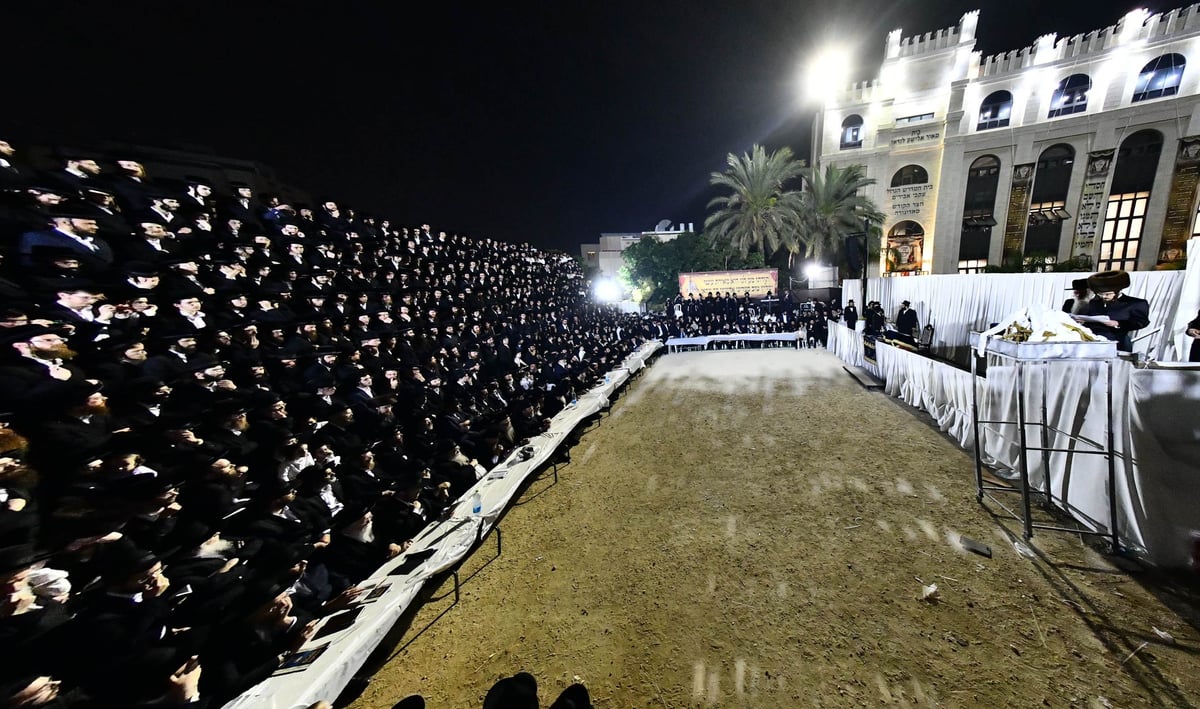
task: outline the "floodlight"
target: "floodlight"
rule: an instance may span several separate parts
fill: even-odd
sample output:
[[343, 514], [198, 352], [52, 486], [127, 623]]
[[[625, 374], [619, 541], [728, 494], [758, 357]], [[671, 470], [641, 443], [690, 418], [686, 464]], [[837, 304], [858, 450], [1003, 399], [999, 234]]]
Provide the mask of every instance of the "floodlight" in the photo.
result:
[[817, 53], [807, 67], [805, 88], [809, 101], [824, 103], [833, 95], [845, 89], [848, 81], [851, 53], [846, 47], [830, 46]]
[[612, 278], [604, 278], [596, 281], [594, 285], [594, 293], [595, 297], [599, 302], [610, 303], [616, 302], [620, 300], [622, 294], [621, 287]]
[[806, 265], [803, 272], [805, 276], [809, 281], [813, 281], [821, 274], [822, 268], [816, 264], [810, 264]]

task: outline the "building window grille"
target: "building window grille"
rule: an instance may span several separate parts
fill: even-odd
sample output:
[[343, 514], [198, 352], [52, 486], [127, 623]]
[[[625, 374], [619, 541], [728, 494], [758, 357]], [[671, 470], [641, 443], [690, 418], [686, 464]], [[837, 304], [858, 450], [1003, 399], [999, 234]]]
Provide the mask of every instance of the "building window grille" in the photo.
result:
[[1052, 118], [1085, 112], [1087, 108], [1088, 93], [1091, 88], [1091, 80], [1087, 75], [1076, 74], [1067, 77], [1060, 82], [1053, 95], [1048, 117]]
[[1178, 93], [1186, 62], [1182, 55], [1173, 53], [1160, 56], [1145, 65], [1139, 74], [1132, 101], [1136, 102], [1174, 95]]
[[1136, 270], [1138, 252], [1143, 233], [1150, 191], [1110, 195], [1100, 240], [1100, 254], [1096, 270]]
[[1052, 202], [1032, 203], [1028, 220], [1030, 225], [1035, 226], [1050, 223], [1059, 223], [1071, 218], [1071, 214], [1065, 209], [1065, 204], [1062, 200]]
[[1008, 91], [1002, 90], [988, 95], [981, 104], [977, 130], [987, 130], [1009, 126], [1013, 100], [1012, 94]]
[[967, 259], [958, 261], [958, 274], [975, 274], [985, 272], [987, 265], [987, 259]]
[[849, 149], [860, 148], [862, 145], [863, 121], [862, 117], [857, 115], [850, 115], [843, 121], [842, 126], [840, 144], [840, 149]]

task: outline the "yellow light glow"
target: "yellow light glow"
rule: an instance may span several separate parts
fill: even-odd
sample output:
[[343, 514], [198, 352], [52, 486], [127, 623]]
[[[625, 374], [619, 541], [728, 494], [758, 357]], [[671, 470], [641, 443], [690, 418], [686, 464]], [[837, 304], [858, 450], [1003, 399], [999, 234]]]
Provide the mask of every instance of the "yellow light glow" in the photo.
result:
[[824, 103], [847, 87], [851, 55], [848, 49], [841, 47], [828, 47], [815, 55], [808, 65], [806, 74], [805, 91], [808, 99], [813, 102]]

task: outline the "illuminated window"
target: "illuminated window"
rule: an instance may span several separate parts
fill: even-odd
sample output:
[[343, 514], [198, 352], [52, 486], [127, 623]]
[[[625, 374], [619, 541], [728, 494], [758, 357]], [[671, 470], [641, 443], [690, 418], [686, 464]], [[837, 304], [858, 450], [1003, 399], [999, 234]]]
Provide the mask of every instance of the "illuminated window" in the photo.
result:
[[1173, 53], [1160, 56], [1145, 65], [1139, 74], [1132, 101], [1135, 102], [1169, 96], [1177, 94], [1179, 89], [1186, 62], [1182, 55]]
[[1009, 126], [1013, 100], [1012, 94], [1008, 91], [1003, 90], [994, 92], [986, 97], [981, 104], [977, 130], [985, 130]]
[[1145, 218], [1150, 192], [1146, 191], [1109, 195], [1100, 243], [1100, 252], [1097, 271], [1122, 270], [1131, 271], [1136, 269], [1138, 252], [1143, 233]]
[[935, 114], [933, 113], [923, 113], [925, 114], [920, 114], [908, 116], [896, 119], [895, 123], [898, 125], [903, 125], [927, 121], [933, 119]]
[[891, 181], [891, 187], [897, 187], [905, 185], [922, 184], [928, 183], [928, 175], [926, 170], [920, 166], [916, 165], [907, 165], [895, 173]]
[[987, 264], [986, 259], [967, 259], [958, 261], [958, 274], [972, 274], [985, 272]]
[[840, 149], [849, 149], [861, 147], [862, 143], [863, 120], [861, 116], [857, 115], [850, 115], [843, 121], [842, 126], [840, 145]]
[[1053, 118], [1086, 111], [1088, 94], [1091, 87], [1091, 80], [1086, 74], [1074, 74], [1063, 79], [1059, 84], [1052, 97], [1048, 118]]

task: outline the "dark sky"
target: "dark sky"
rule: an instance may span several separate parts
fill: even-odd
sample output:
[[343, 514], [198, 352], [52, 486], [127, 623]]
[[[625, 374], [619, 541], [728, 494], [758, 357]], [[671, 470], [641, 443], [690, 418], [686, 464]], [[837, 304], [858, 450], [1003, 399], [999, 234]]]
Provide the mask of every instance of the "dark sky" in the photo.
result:
[[856, 80], [874, 76], [887, 30], [901, 26], [907, 36], [953, 25], [965, 10], [982, 9], [978, 48], [988, 54], [1026, 46], [1042, 33], [1072, 34], [1110, 24], [1137, 5], [1129, 0], [940, 0], [883, 2], [863, 0], [667, 0], [469, 4], [293, 0], [289, 2], [39, 1], [8, 9], [1, 43], [7, 66], [1, 127], [15, 138], [44, 142], [115, 140], [154, 145], [202, 144], [223, 155], [263, 161], [310, 191], [409, 224], [427, 222], [446, 230], [577, 251], [601, 232], [650, 229], [660, 220], [703, 222], [710, 172], [724, 169], [725, 156], [759, 142], [807, 157], [811, 110], [799, 101], [805, 55], [831, 38], [856, 45]]

